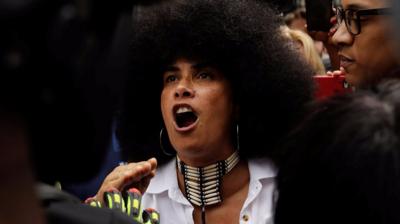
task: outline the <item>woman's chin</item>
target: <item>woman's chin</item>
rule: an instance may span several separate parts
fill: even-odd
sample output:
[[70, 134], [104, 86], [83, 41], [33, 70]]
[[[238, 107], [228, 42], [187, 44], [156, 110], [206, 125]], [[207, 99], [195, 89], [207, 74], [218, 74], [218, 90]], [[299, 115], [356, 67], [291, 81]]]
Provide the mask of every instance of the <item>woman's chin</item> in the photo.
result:
[[[191, 142], [185, 142], [181, 141], [179, 145], [176, 146], [176, 149], [178, 156], [187, 157], [197, 157], [204, 154], [204, 147], [202, 147], [197, 144], [195, 144]], [[187, 144], [182, 144], [182, 143], [186, 143]]]

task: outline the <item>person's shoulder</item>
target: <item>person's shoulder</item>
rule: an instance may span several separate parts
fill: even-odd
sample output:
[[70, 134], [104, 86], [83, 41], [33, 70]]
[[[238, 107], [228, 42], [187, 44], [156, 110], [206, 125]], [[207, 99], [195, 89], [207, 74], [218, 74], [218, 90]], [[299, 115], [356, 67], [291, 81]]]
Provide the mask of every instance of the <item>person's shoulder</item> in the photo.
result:
[[251, 179], [255, 180], [259, 180], [271, 178], [275, 178], [277, 174], [277, 168], [275, 164], [271, 159], [265, 158], [254, 158], [248, 160], [248, 165]]
[[47, 185], [40, 184], [38, 187], [38, 194], [42, 203], [48, 224], [111, 224], [138, 224], [134, 220], [121, 212], [104, 208], [96, 208], [83, 204], [74, 196]]
[[103, 208], [96, 208], [83, 204], [75, 204], [67, 202], [56, 202], [45, 208], [46, 217], [49, 224], [100, 224], [138, 224], [134, 220], [121, 212], [109, 209]]

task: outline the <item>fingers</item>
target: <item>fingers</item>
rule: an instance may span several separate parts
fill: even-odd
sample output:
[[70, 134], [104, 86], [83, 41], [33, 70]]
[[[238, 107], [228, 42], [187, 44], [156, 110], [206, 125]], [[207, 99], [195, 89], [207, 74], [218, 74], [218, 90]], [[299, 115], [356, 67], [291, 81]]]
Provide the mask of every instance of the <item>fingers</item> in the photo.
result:
[[130, 164], [126, 167], [127, 171], [123, 174], [123, 178], [122, 176], [123, 182], [122, 189], [130, 188], [134, 187], [138, 189], [143, 193], [145, 192], [150, 182], [151, 178], [153, 178], [155, 175], [157, 164], [157, 163], [156, 159], [152, 158], [147, 161], [141, 162], [137, 164]]
[[311, 31], [307, 33], [315, 40], [324, 42], [324, 43], [328, 41], [328, 34], [327, 32], [317, 31]]
[[149, 183], [151, 178], [154, 177], [157, 165], [157, 162], [155, 158], [148, 159], [150, 160], [134, 163], [130, 163], [126, 165], [121, 165], [117, 167], [106, 177], [101, 186], [96, 196], [97, 200], [102, 201], [103, 203], [103, 198], [104, 192], [110, 189], [114, 188], [120, 191], [124, 189], [128, 186], [133, 186], [138, 188], [144, 193]]
[[345, 75], [345, 73], [343, 67], [341, 67], [340, 70], [329, 71], [325, 74], [330, 76], [339, 75]]
[[155, 165], [148, 161], [141, 161], [143, 162], [135, 163], [131, 163], [127, 165], [118, 167], [119, 169], [119, 175], [116, 180], [118, 183], [122, 181], [121, 185], [125, 185], [131, 183], [129, 182], [139, 181], [144, 177], [150, 174], [156, 167], [156, 163]]
[[126, 203], [125, 202], [126, 208], [126, 214], [134, 219], [139, 222], [141, 222], [142, 212], [141, 200], [142, 196], [140, 192], [140, 191], [135, 188], [132, 188], [127, 191], [126, 190], [126, 195], [124, 199], [125, 199]]
[[335, 70], [334, 72], [333, 70], [333, 75], [344, 75], [344, 73], [343, 72], [339, 70]]
[[142, 194], [137, 188], [132, 188], [127, 190], [122, 193], [115, 189], [111, 189], [105, 193], [105, 202], [106, 202], [104, 206], [100, 206], [98, 201], [96, 199], [90, 198], [85, 201], [85, 203], [93, 207], [102, 207], [114, 210], [121, 211], [139, 223], [148, 224], [160, 224], [160, 214], [155, 210], [151, 208], [144, 209], [143, 211], [141, 202], [142, 198]]
[[143, 223], [146, 224], [159, 224], [160, 222], [160, 214], [155, 210], [151, 208], [148, 208], [143, 211], [142, 219], [143, 217]]
[[152, 168], [150, 169], [155, 170], [157, 167], [157, 160], [154, 158], [150, 158], [152, 159], [147, 160], [151, 165]]
[[325, 45], [331, 45], [332, 43], [331, 39], [337, 30], [338, 23], [337, 22], [336, 16], [334, 16], [330, 18], [330, 22], [332, 25], [332, 26], [328, 32], [318, 31], [312, 31], [308, 32], [311, 37], [315, 40], [324, 42]]
[[[151, 180], [155, 175], [157, 166], [157, 160], [154, 158], [152, 158], [147, 161], [148, 162], [149, 162], [151, 166], [151, 170], [149, 174], [148, 172], [142, 179], [141, 178], [140, 185], [136, 185], [136, 186], [143, 194], [146, 191], [147, 187], [149, 184]], [[130, 187], [132, 187], [131, 185]]]

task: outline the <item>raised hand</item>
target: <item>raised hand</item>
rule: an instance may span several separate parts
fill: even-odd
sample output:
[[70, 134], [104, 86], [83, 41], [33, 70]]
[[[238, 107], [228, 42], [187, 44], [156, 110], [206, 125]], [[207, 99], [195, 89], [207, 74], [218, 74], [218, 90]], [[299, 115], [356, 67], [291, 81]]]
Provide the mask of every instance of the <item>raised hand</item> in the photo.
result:
[[103, 203], [103, 196], [105, 192], [111, 189], [115, 189], [121, 192], [125, 190], [133, 187], [139, 190], [143, 194], [146, 190], [149, 184], [152, 177], [154, 177], [157, 165], [157, 160], [154, 158], [149, 159], [149, 160], [136, 163], [130, 163], [125, 165], [121, 165], [117, 167], [106, 177], [101, 186], [95, 197], [95, 199]]

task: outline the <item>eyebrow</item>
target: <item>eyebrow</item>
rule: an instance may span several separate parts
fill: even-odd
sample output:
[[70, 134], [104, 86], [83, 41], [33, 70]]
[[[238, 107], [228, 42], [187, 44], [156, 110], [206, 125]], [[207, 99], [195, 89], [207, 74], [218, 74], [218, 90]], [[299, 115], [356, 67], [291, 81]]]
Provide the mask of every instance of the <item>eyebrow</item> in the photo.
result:
[[[206, 62], [202, 62], [194, 64], [190, 67], [193, 69], [198, 70], [203, 69], [208, 67], [212, 67], [210, 63]], [[174, 72], [179, 71], [179, 68], [177, 66], [173, 65], [170, 65], [165, 68], [164, 72]]]
[[196, 70], [198, 70], [203, 69], [208, 67], [212, 67], [210, 63], [206, 62], [202, 62], [192, 65], [192, 68]]
[[173, 65], [171, 65], [167, 66], [164, 70], [164, 72], [172, 72], [179, 71], [179, 68]]

